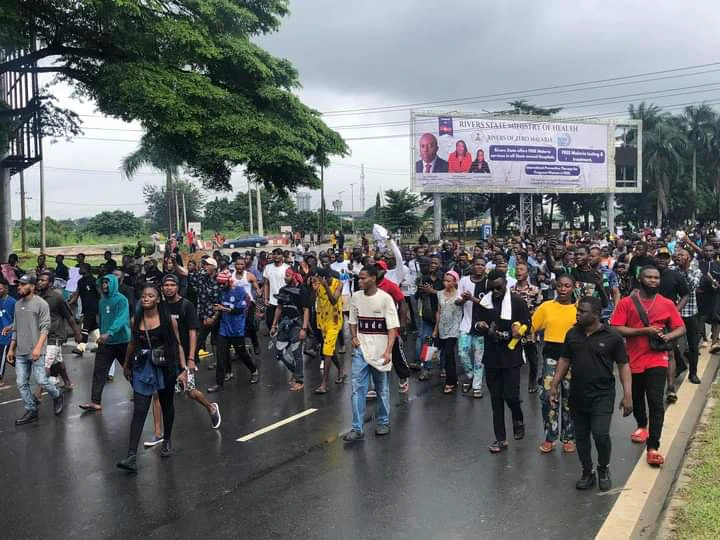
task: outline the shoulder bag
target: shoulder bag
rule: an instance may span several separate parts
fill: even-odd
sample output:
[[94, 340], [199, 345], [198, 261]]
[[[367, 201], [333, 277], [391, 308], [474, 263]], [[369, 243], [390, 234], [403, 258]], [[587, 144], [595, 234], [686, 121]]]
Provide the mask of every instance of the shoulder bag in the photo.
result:
[[[656, 335], [648, 336], [650, 349], [654, 351], [665, 351], [665, 352], [673, 350], [674, 345], [673, 345], [672, 341], [666, 342]], [[650, 327], [648, 315], [644, 308], [635, 294], [631, 294], [630, 297], [634, 304], [640, 318], [645, 327]], [[671, 331], [666, 325], [663, 329], [663, 333], [667, 333]]]

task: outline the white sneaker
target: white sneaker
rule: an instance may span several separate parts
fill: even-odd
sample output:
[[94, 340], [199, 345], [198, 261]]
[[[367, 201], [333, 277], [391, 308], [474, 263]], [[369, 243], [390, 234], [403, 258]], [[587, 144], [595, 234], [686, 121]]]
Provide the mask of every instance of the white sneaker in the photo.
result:
[[149, 440], [144, 442], [143, 444], [145, 448], [151, 448], [156, 446], [162, 443], [164, 439], [163, 440], [163, 436], [158, 437], [155, 435], [153, 435], [152, 439]]

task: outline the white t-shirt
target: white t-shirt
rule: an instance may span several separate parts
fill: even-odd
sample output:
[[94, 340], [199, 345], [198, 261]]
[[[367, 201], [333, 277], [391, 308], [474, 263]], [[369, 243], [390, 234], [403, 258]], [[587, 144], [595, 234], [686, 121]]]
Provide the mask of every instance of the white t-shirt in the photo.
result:
[[388, 344], [388, 331], [399, 327], [399, 319], [394, 301], [390, 295], [379, 289], [373, 296], [367, 296], [364, 291], [359, 291], [352, 296], [350, 307], [350, 325], [358, 325], [358, 338], [360, 342], [360, 348], [366, 362], [377, 370], [387, 372], [392, 369], [392, 361], [383, 366], [383, 355]]
[[350, 296], [350, 281], [351, 279], [349, 265], [347, 261], [340, 262], [336, 262], [331, 263], [330, 268], [339, 274], [343, 286], [341, 295], [346, 296]]
[[263, 272], [264, 279], [269, 285], [269, 304], [275, 306], [278, 304], [277, 298], [274, 297], [285, 284], [285, 275], [289, 265], [282, 263], [279, 267], [273, 263], [266, 266]]
[[[460, 326], [460, 333], [470, 333], [472, 325], [473, 309], [474, 304], [470, 301], [463, 303], [463, 317]], [[471, 280], [470, 276], [463, 276], [458, 283], [458, 297], [462, 296], [463, 293], [468, 292], [475, 297], [475, 290], [476, 284]], [[484, 294], [480, 292], [478, 298], [482, 299]]]

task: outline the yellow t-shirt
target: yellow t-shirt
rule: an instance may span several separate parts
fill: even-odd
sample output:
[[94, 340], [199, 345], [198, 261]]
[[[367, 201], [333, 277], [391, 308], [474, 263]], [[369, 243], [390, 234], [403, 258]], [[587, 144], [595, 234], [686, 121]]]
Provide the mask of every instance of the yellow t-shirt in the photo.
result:
[[562, 304], [556, 301], [548, 301], [540, 305], [536, 310], [532, 318], [532, 325], [535, 332], [544, 331], [544, 340], [550, 342], [564, 344], [566, 334], [576, 323], [576, 318], [577, 310], [575, 304]]

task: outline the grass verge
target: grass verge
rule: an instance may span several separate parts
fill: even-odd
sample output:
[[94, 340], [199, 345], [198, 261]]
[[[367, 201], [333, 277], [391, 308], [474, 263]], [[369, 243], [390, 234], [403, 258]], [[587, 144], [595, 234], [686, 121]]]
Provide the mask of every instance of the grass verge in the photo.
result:
[[[717, 401], [703, 429], [696, 433], [686, 463], [686, 471], [687, 481], [676, 495], [682, 502], [678, 507], [672, 520], [672, 533], [668, 536], [679, 539], [717, 539], [720, 535], [720, 406]], [[712, 385], [710, 397], [716, 400], [720, 398], [720, 383], [716, 382]]]

